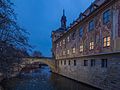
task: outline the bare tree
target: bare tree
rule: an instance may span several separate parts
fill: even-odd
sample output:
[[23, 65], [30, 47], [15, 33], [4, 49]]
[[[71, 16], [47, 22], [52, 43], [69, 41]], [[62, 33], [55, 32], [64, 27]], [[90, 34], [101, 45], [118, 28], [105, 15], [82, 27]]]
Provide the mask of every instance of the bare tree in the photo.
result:
[[22, 48], [27, 49], [30, 45], [28, 43], [28, 37], [26, 35], [28, 34], [25, 30], [20, 27], [19, 26], [16, 21], [16, 16], [14, 12], [13, 5], [14, 4], [9, 1], [11, 0], [0, 0], [0, 72], [4, 73], [6, 78], [7, 77], [8, 77], [10, 73], [11, 69], [11, 66], [12, 68], [13, 64], [21, 62], [20, 61], [21, 58], [22, 60], [22, 56], [19, 54], [23, 52], [21, 50]]
[[39, 51], [35, 51], [32, 53], [32, 57], [43, 57], [41, 52]]

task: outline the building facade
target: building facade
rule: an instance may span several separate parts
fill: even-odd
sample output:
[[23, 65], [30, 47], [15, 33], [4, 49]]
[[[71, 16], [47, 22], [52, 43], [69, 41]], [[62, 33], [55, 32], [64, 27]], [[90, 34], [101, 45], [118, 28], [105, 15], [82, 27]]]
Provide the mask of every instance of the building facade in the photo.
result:
[[61, 28], [58, 29], [52, 32], [52, 50], [54, 58], [55, 58], [57, 73], [72, 79], [97, 87], [101, 89], [110, 90], [120, 90], [120, 62], [120, 0], [96, 0], [84, 11], [86, 12], [81, 13], [77, 19], [68, 27], [66, 29], [66, 17], [64, 13], [63, 14], [61, 21]]

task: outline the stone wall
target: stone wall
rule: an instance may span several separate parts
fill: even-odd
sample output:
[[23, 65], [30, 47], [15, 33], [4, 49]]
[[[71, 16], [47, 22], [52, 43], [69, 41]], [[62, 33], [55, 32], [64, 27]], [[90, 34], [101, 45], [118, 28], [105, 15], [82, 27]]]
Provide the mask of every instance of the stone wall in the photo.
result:
[[[105, 55], [99, 56], [94, 56], [94, 58], [92, 57], [86, 57], [74, 59], [70, 59], [66, 60], [59, 60], [59, 67], [58, 65], [59, 70], [59, 74], [60, 74], [69, 78], [85, 83], [93, 86], [96, 87], [106, 90], [120, 90], [120, 71], [119, 73], [120, 69], [120, 53], [119, 55], [115, 56], [117, 55], [103, 56]], [[107, 67], [101, 67], [101, 60], [103, 59], [107, 59], [108, 63], [107, 61]], [[91, 59], [95, 59], [95, 66], [91, 66]], [[88, 66], [84, 66], [84, 60], [88, 60]], [[76, 66], [74, 66], [74, 60], [76, 60]], [[66, 64], [64, 64], [64, 61], [66, 61]], [[69, 60], [70, 60], [70, 66], [69, 64]], [[61, 61], [62, 61], [62, 65], [61, 62]]]

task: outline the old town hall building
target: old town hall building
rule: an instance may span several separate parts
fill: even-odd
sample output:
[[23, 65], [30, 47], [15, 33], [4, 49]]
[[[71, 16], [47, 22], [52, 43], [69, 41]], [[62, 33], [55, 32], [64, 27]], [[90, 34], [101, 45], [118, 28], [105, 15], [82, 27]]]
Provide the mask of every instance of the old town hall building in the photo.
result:
[[53, 56], [55, 59], [56, 69], [57, 69], [56, 73], [60, 74], [67, 77], [84, 83], [101, 89], [110, 90], [120, 90], [120, 0], [95, 0], [84, 12], [80, 14], [78, 18], [68, 27], [66, 27], [66, 18], [65, 13], [63, 10], [63, 15], [61, 19], [61, 27], [58, 29], [52, 32], [52, 50]]

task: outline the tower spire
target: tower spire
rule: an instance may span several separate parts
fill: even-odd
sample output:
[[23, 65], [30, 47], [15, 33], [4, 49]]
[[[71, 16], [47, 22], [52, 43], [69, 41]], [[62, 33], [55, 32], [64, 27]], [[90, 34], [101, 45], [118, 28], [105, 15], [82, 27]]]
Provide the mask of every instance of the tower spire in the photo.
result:
[[65, 14], [65, 10], [63, 8], [63, 15], [61, 19], [61, 29], [62, 27], [65, 31], [66, 27], [66, 20], [67, 22]]

